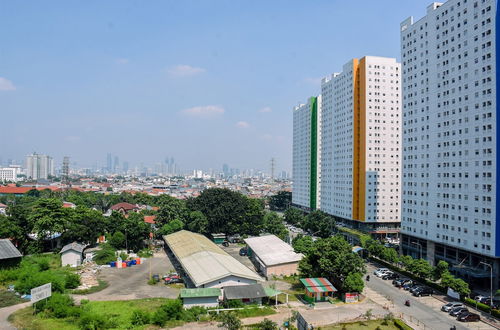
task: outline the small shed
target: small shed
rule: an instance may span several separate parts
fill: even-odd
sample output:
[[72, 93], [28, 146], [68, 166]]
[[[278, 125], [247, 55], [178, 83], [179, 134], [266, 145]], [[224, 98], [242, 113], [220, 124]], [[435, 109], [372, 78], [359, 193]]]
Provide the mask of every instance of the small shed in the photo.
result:
[[66, 266], [68, 265], [72, 267], [76, 267], [81, 265], [83, 260], [83, 251], [85, 248], [85, 246], [76, 242], [74, 242], [64, 246], [60, 252], [61, 258], [62, 266]]
[[214, 233], [211, 235], [215, 244], [223, 244], [226, 239], [226, 235], [223, 233]]
[[12, 243], [9, 239], [0, 239], [0, 266], [13, 266], [19, 263], [21, 259], [22, 255], [19, 251]]
[[194, 288], [190, 289], [181, 289], [180, 296], [183, 302], [183, 308], [189, 308], [197, 306], [208, 308], [213, 307], [218, 307], [219, 303], [219, 297], [221, 297], [221, 289], [217, 288]]
[[229, 300], [240, 300], [244, 303], [249, 304], [257, 304], [262, 305], [262, 298], [267, 297], [266, 291], [261, 284], [252, 284], [248, 285], [228, 286], [224, 287], [224, 300], [228, 301]]
[[339, 291], [325, 278], [303, 278], [299, 280], [305, 286], [306, 292], [304, 299], [310, 302], [319, 301], [326, 301], [330, 297], [336, 292]]

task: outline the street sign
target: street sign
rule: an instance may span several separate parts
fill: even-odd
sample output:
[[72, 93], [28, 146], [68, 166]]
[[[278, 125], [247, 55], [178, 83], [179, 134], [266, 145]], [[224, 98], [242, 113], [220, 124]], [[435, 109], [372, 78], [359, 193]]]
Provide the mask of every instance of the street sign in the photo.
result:
[[48, 283], [41, 286], [31, 289], [31, 302], [36, 302], [42, 300], [51, 296], [51, 283]]

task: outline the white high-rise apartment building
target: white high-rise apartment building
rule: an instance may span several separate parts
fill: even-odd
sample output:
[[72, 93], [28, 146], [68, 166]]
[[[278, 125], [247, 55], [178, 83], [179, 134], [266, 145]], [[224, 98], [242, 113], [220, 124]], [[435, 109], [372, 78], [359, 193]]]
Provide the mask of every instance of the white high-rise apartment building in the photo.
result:
[[18, 165], [12, 165], [6, 168], [0, 168], [0, 183], [3, 182], [17, 182], [18, 180], [17, 176], [20, 174], [20, 166]]
[[367, 56], [360, 59], [353, 59], [344, 65], [342, 73], [334, 74], [322, 80], [322, 114], [321, 129], [322, 133], [321, 172], [321, 210], [336, 217], [338, 221], [346, 221], [351, 225], [370, 232], [384, 234], [398, 232], [400, 223], [401, 193], [401, 73], [400, 64], [393, 58]]
[[52, 157], [44, 155], [34, 153], [27, 156], [26, 159], [26, 174], [27, 178], [30, 178], [34, 180], [42, 179], [46, 179], [50, 176], [54, 176], [54, 166]]
[[433, 263], [443, 259], [454, 266], [454, 270], [471, 281], [489, 279], [489, 268], [480, 262], [492, 264], [498, 282], [500, 246], [499, 225], [496, 221], [497, 199], [498, 156], [497, 151], [497, 92], [496, 17], [497, 13], [496, 2], [492, 0], [451, 0], [444, 3], [434, 3], [427, 7], [427, 15], [416, 22], [410, 17], [401, 23], [401, 45], [403, 80], [403, 183], [402, 244], [403, 253], [426, 258]]
[[321, 121], [322, 106], [321, 95], [317, 97], [311, 97], [306, 104], [302, 104], [294, 108], [293, 113], [293, 166], [292, 203], [296, 206], [309, 211], [319, 209], [321, 201], [320, 193], [321, 153], [321, 129], [320, 125]]

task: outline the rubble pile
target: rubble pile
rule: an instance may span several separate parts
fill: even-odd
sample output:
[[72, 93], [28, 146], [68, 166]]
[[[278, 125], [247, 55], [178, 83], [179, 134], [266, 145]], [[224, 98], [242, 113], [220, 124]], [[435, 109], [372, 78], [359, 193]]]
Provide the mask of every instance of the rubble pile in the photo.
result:
[[96, 263], [92, 262], [87, 262], [81, 270], [77, 271], [81, 278], [81, 285], [75, 290], [84, 290], [99, 285], [97, 277], [100, 270], [100, 268]]

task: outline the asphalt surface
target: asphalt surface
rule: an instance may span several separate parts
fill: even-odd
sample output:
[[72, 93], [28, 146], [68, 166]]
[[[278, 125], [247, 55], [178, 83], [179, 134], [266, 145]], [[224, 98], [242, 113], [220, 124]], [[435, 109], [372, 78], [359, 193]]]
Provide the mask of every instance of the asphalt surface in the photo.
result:
[[[424, 324], [426, 328], [440, 330], [448, 330], [454, 325], [457, 330], [474, 329], [489, 329], [490, 327], [481, 322], [462, 323], [458, 321], [444, 312], [440, 311], [442, 303], [438, 302], [433, 297], [415, 297], [407, 291], [397, 288], [392, 285], [392, 280], [383, 280], [373, 275], [374, 267], [367, 267], [370, 275], [370, 281], [366, 282], [367, 286], [380, 294], [390, 298], [395, 305], [399, 305], [401, 310], [406, 314], [411, 316]], [[411, 307], [404, 306], [404, 302], [409, 298]], [[428, 305], [433, 305], [432, 307]]]

